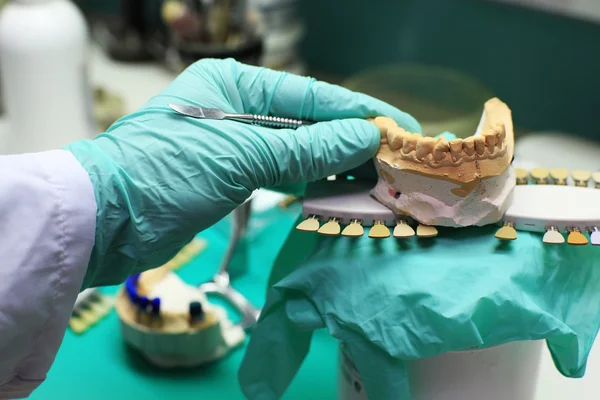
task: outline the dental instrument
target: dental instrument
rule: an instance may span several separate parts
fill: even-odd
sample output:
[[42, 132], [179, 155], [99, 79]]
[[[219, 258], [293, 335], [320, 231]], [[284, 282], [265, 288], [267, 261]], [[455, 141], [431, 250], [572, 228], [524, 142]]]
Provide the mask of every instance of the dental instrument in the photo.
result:
[[180, 114], [194, 118], [201, 119], [224, 120], [224, 119], [233, 120], [274, 128], [288, 128], [295, 129], [304, 126], [312, 125], [313, 122], [295, 119], [251, 114], [240, 114], [226, 113], [221, 110], [213, 108], [205, 108], [187, 105], [169, 104], [169, 107]]

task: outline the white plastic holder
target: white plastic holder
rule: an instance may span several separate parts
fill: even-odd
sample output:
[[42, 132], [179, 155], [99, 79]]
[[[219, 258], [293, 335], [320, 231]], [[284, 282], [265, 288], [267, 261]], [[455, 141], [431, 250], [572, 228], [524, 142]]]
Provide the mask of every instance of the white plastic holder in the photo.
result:
[[[437, 356], [416, 360], [407, 361], [408, 377], [411, 389], [411, 400], [530, 400], [534, 398], [541, 364], [542, 350], [545, 346], [545, 341], [517, 341], [489, 348], [445, 353]], [[348, 353], [340, 346], [338, 381], [338, 400], [368, 400], [362, 381]], [[407, 400], [399, 396], [397, 400]]]
[[88, 78], [88, 51], [89, 39], [86, 21], [79, 8], [70, 0], [11, 0], [0, 9], [0, 70], [3, 102], [8, 119], [10, 132], [4, 141], [0, 154], [14, 154], [58, 149], [74, 141], [93, 138], [97, 132], [93, 112], [92, 90]]

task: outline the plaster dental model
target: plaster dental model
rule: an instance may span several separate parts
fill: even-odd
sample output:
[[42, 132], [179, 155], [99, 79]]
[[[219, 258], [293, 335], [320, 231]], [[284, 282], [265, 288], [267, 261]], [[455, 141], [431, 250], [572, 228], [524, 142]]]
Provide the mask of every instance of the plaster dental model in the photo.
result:
[[138, 350], [152, 363], [161, 367], [192, 367], [218, 360], [242, 343], [245, 338], [245, 334], [241, 326], [235, 325], [228, 319], [226, 310], [222, 307], [209, 303], [203, 291], [182, 281], [167, 265], [129, 278], [125, 286], [117, 296], [116, 307], [121, 323], [122, 332], [126, 342]]
[[378, 182], [372, 193], [375, 198], [398, 216], [409, 216], [424, 225], [453, 227], [480, 226], [499, 222], [510, 205], [516, 181], [514, 170], [510, 167], [514, 150], [513, 122], [510, 109], [500, 99], [494, 98], [485, 103], [481, 120], [475, 134], [471, 137], [448, 140], [443, 136], [437, 139], [407, 132], [389, 118], [379, 117], [372, 121], [379, 128], [382, 135], [382, 144], [375, 160], [379, 177]]
[[495, 237], [503, 241], [517, 240], [517, 231], [544, 233], [542, 240], [545, 244], [600, 245], [600, 171], [570, 170], [562, 168], [534, 168], [528, 171], [521, 168], [513, 168], [514, 139], [511, 113], [509, 108], [496, 97], [485, 103], [483, 114], [475, 135], [464, 139], [432, 138], [406, 132], [389, 118], [381, 117], [370, 120], [380, 129], [382, 142], [375, 161], [379, 177], [374, 190], [371, 181], [344, 178], [317, 182], [308, 185], [302, 204], [302, 214], [305, 219], [296, 226], [296, 230], [330, 236], [361, 237], [368, 227], [368, 237], [379, 239], [392, 237], [405, 240], [412, 237], [431, 238], [439, 234], [435, 226], [460, 227], [500, 224]]

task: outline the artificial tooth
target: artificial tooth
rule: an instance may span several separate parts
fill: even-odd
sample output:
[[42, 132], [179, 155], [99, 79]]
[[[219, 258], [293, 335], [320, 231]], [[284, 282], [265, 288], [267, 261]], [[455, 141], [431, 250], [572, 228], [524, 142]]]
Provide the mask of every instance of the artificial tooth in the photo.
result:
[[572, 171], [571, 175], [574, 181], [575, 181], [575, 185], [581, 187], [587, 187], [588, 183], [591, 178], [591, 173], [588, 171], [578, 170], [576, 171]]
[[311, 215], [305, 220], [300, 223], [296, 228], [297, 230], [307, 232], [317, 232], [319, 229], [320, 224], [319, 217], [315, 215]]
[[390, 231], [388, 227], [381, 221], [377, 220], [373, 226], [371, 228], [369, 232], [369, 237], [372, 238], [386, 238], [390, 236]]
[[505, 125], [503, 123], [499, 123], [495, 125], [493, 129], [495, 133], [497, 139], [496, 143], [500, 148], [505, 139], [506, 133]]
[[427, 226], [425, 225], [419, 224], [417, 228], [416, 235], [419, 237], [427, 238], [434, 237], [438, 235], [438, 231], [435, 227], [431, 226]]
[[594, 182], [596, 188], [599, 189], [600, 189], [600, 172], [595, 172], [592, 174], [592, 178]]
[[387, 135], [388, 145], [392, 150], [396, 151], [402, 148], [404, 138], [409, 134], [403, 129], [398, 127], [388, 129]]
[[416, 149], [417, 145], [418, 142], [421, 137], [421, 135], [415, 134], [410, 134], [412, 135], [405, 136], [403, 140], [403, 144], [402, 148], [404, 153], [409, 153]]
[[433, 150], [437, 140], [431, 137], [423, 137], [417, 144], [416, 151], [416, 155], [417, 159], [424, 159], [428, 154], [432, 153]]
[[484, 134], [484, 138], [486, 146], [490, 152], [493, 152], [493, 150], [496, 144], [497, 140], [496, 136], [496, 132], [492, 130], [485, 133]]
[[318, 229], [318, 233], [323, 235], [330, 236], [336, 236], [340, 234], [341, 230], [341, 229], [338, 218], [330, 218], [330, 220]]
[[465, 139], [464, 138], [462, 145], [462, 147], [467, 155], [471, 156], [474, 153], [475, 149], [474, 137], [469, 137]]
[[462, 150], [462, 139], [454, 139], [449, 142], [450, 151], [453, 159], [458, 159]]
[[393, 232], [393, 236], [396, 238], [406, 238], [411, 237], [415, 235], [415, 231], [414, 230], [404, 219], [397, 220], [397, 224]]
[[495, 237], [502, 240], [515, 240], [517, 237], [517, 233], [514, 227], [514, 224], [510, 222], [504, 222], [503, 226], [496, 232]]
[[554, 181], [556, 185], [567, 185], [567, 179], [569, 175], [569, 171], [566, 169], [555, 168], [550, 170], [550, 175], [551, 177]]
[[355, 219], [350, 222], [350, 224], [341, 232], [342, 236], [351, 237], [359, 237], [363, 235], [364, 235], [364, 229], [360, 220]]
[[567, 240], [568, 244], [573, 245], [584, 245], [588, 244], [588, 240], [585, 236], [579, 229], [580, 228], [571, 228], [573, 229], [568, 229], [569, 232]]
[[475, 147], [475, 151], [478, 153], [476, 154], [482, 155], [485, 151], [485, 140], [483, 136], [478, 136], [474, 137]]
[[530, 174], [533, 179], [535, 184], [548, 184], [549, 173], [548, 169], [544, 168], [535, 168], [531, 170], [530, 169]]
[[381, 136], [382, 139], [387, 137], [387, 133], [388, 133], [390, 129], [392, 129], [397, 126], [396, 122], [392, 119], [387, 117], [386, 117], [381, 116], [377, 117], [372, 121], [376, 126], [379, 129]]
[[433, 156], [435, 161], [441, 161], [444, 157], [445, 159], [446, 154], [450, 149], [448, 142], [446, 138], [442, 136], [437, 141], [434, 147], [433, 152]]
[[553, 226], [552, 226], [547, 229], [547, 230], [543, 237], [543, 242], [547, 244], [561, 244], [565, 242], [565, 238], [563, 236], [558, 230], [559, 229]]
[[591, 244], [596, 246], [600, 246], [600, 231], [598, 227], [592, 227], [588, 229], [590, 234], [590, 238]]
[[519, 185], [527, 184], [527, 172], [525, 169], [519, 168], [515, 168], [516, 179], [517, 181], [516, 183]]

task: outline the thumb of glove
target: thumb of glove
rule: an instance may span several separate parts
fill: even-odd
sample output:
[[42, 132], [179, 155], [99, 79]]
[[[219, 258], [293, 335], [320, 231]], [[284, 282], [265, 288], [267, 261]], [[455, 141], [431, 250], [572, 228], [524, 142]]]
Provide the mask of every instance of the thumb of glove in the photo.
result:
[[345, 119], [318, 123], [295, 130], [279, 130], [268, 137], [270, 153], [269, 169], [265, 171], [266, 175], [266, 181], [264, 186], [272, 186], [319, 180], [331, 175], [339, 174], [359, 166], [375, 156], [380, 145], [380, 133], [375, 125], [363, 119]]

